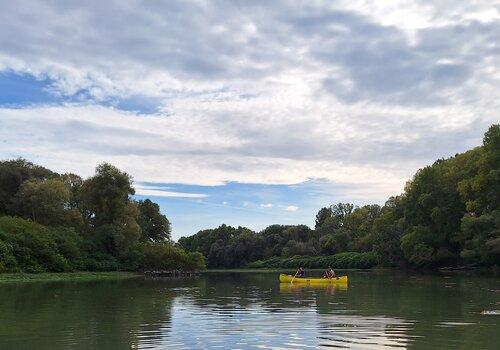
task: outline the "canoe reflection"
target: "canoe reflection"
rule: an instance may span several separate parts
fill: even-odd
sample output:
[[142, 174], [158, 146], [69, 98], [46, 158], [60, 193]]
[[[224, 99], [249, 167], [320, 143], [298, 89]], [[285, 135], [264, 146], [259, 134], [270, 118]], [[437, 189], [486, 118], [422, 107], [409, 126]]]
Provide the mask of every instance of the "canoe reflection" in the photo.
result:
[[302, 293], [306, 291], [314, 290], [319, 292], [323, 292], [327, 295], [334, 295], [336, 291], [346, 291], [349, 285], [345, 284], [338, 284], [340, 285], [332, 284], [298, 284], [284, 283], [280, 283], [280, 293]]

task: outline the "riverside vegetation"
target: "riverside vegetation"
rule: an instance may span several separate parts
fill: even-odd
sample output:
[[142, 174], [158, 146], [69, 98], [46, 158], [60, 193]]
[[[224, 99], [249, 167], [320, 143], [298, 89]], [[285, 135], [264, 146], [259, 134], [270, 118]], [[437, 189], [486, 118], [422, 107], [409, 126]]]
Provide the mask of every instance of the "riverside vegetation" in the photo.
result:
[[170, 221], [160, 213], [159, 206], [149, 200], [135, 201], [130, 198], [134, 193], [131, 177], [110, 164], [102, 164], [97, 167], [95, 175], [85, 180], [74, 174], [59, 174], [21, 159], [0, 162], [0, 272], [28, 272], [32, 273], [73, 271], [77, 270], [98, 271], [157, 269], [177, 269], [188, 270], [205, 268], [204, 257], [199, 253], [185, 251], [170, 241]]
[[243, 227], [222, 226], [201, 231], [190, 237], [182, 237], [177, 245], [170, 240], [170, 221], [160, 213], [159, 206], [149, 200], [133, 201], [134, 189], [129, 175], [106, 163], [98, 166], [95, 175], [85, 180], [74, 174], [59, 174], [21, 159], [0, 162], [0, 272], [53, 272], [83, 270], [98, 271], [156, 269], [202, 269], [206, 263], [209, 268], [294, 268], [300, 265], [311, 268], [322, 268], [328, 265], [338, 268], [369, 268], [377, 265], [427, 267], [460, 266], [494, 266], [500, 263], [500, 125], [492, 125], [484, 136], [483, 145], [445, 160], [441, 159], [417, 172], [401, 194], [390, 198], [383, 207], [375, 204], [358, 207], [348, 203], [340, 203], [318, 210], [314, 229], [301, 225], [271, 225], [259, 233]]
[[182, 237], [179, 241], [180, 245], [189, 252], [200, 251], [206, 258], [208, 268], [232, 268], [244, 266], [259, 268], [295, 268], [300, 265], [311, 268], [323, 268], [328, 265], [339, 268], [369, 268], [377, 265], [428, 268], [451, 266], [494, 266], [500, 264], [500, 125], [492, 125], [484, 136], [483, 145], [448, 159], [440, 159], [433, 164], [417, 171], [412, 180], [407, 183], [403, 193], [388, 199], [384, 206], [370, 205], [359, 207], [346, 203], [339, 203], [318, 211], [314, 230], [302, 224], [295, 226], [273, 225], [258, 233], [243, 227], [236, 228], [224, 225], [214, 229], [203, 230], [190, 237]]

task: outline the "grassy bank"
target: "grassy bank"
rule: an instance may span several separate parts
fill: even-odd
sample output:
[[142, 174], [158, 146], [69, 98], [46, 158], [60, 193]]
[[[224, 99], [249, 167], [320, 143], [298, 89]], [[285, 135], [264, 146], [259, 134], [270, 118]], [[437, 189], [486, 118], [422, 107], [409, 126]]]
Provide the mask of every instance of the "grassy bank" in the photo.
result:
[[40, 273], [36, 274], [22, 273], [8, 273], [0, 274], [0, 283], [17, 282], [49, 281], [79, 281], [102, 280], [125, 279], [138, 277], [140, 274], [129, 272], [71, 272], [69, 273]]

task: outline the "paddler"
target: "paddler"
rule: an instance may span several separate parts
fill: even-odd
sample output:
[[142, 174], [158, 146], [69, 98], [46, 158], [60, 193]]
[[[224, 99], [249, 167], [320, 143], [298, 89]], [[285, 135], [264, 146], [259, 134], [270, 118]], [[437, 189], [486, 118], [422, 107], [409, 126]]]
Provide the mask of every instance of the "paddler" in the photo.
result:
[[294, 277], [295, 278], [304, 278], [305, 276], [305, 271], [303, 267], [301, 265], [297, 271]]
[[327, 266], [329, 267], [325, 270], [325, 276], [323, 277], [328, 278], [335, 278], [336, 275], [334, 270], [333, 270], [331, 266]]

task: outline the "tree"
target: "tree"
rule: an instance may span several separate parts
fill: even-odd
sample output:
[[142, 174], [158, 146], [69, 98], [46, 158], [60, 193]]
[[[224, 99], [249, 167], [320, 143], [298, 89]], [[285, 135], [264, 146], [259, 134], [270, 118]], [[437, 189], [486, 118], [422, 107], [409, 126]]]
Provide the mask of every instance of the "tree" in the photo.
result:
[[334, 217], [338, 217], [342, 223], [342, 220], [352, 213], [355, 208], [356, 207], [352, 204], [348, 203], [339, 203], [335, 205], [332, 205], [330, 208]]
[[485, 134], [483, 141], [483, 146], [481, 151], [473, 162], [474, 168], [474, 175], [467, 177], [458, 184], [458, 188], [460, 193], [466, 202], [467, 212], [479, 215], [500, 209], [500, 125], [496, 124], [491, 126]]
[[112, 224], [126, 216], [129, 211], [130, 195], [134, 195], [135, 191], [132, 186], [132, 178], [126, 173], [107, 163], [103, 163], [96, 168], [96, 174], [92, 177], [86, 180], [81, 187], [80, 191], [85, 208], [89, 211], [89, 217], [91, 224], [95, 227], [106, 224]]
[[9, 160], [0, 162], [0, 214], [13, 214], [9, 210], [13, 199], [24, 181], [31, 179], [40, 180], [44, 180], [57, 177], [57, 174], [43, 167], [34, 164], [24, 159], [20, 158], [15, 160]]
[[96, 168], [96, 174], [84, 182], [79, 191], [82, 201], [82, 211], [86, 213], [86, 218], [92, 232], [93, 241], [96, 247], [103, 248], [108, 253], [116, 257], [126, 255], [128, 251], [139, 238], [141, 230], [137, 222], [139, 210], [136, 204], [131, 201], [129, 196], [135, 193], [132, 184], [132, 179], [128, 174], [107, 163], [103, 163]]
[[317, 229], [321, 227], [325, 222], [328, 218], [332, 217], [333, 214], [331, 208], [322, 207], [318, 212], [316, 216], [315, 225], [315, 229]]
[[491, 265], [500, 264], [500, 211], [492, 211], [494, 212], [477, 217], [470, 215], [465, 215], [461, 222], [462, 232], [458, 239], [462, 242], [463, 249], [459, 255], [467, 262], [472, 263], [479, 263], [483, 265]]
[[403, 254], [401, 248], [401, 238], [404, 232], [404, 219], [398, 216], [397, 211], [393, 208], [384, 206], [383, 212], [374, 222], [372, 229], [373, 250], [380, 257], [382, 265], [393, 266], [401, 265], [403, 258]]
[[166, 216], [161, 214], [159, 205], [148, 199], [137, 202], [139, 210], [139, 214], [137, 222], [141, 229], [141, 240], [160, 241], [169, 240], [171, 230], [170, 223]]
[[31, 179], [24, 182], [13, 200], [13, 204], [14, 212], [19, 215], [30, 219], [44, 225], [53, 226], [69, 226], [81, 228], [83, 221], [79, 212], [69, 206], [71, 194], [67, 186], [61, 180], [57, 179], [39, 180]]

